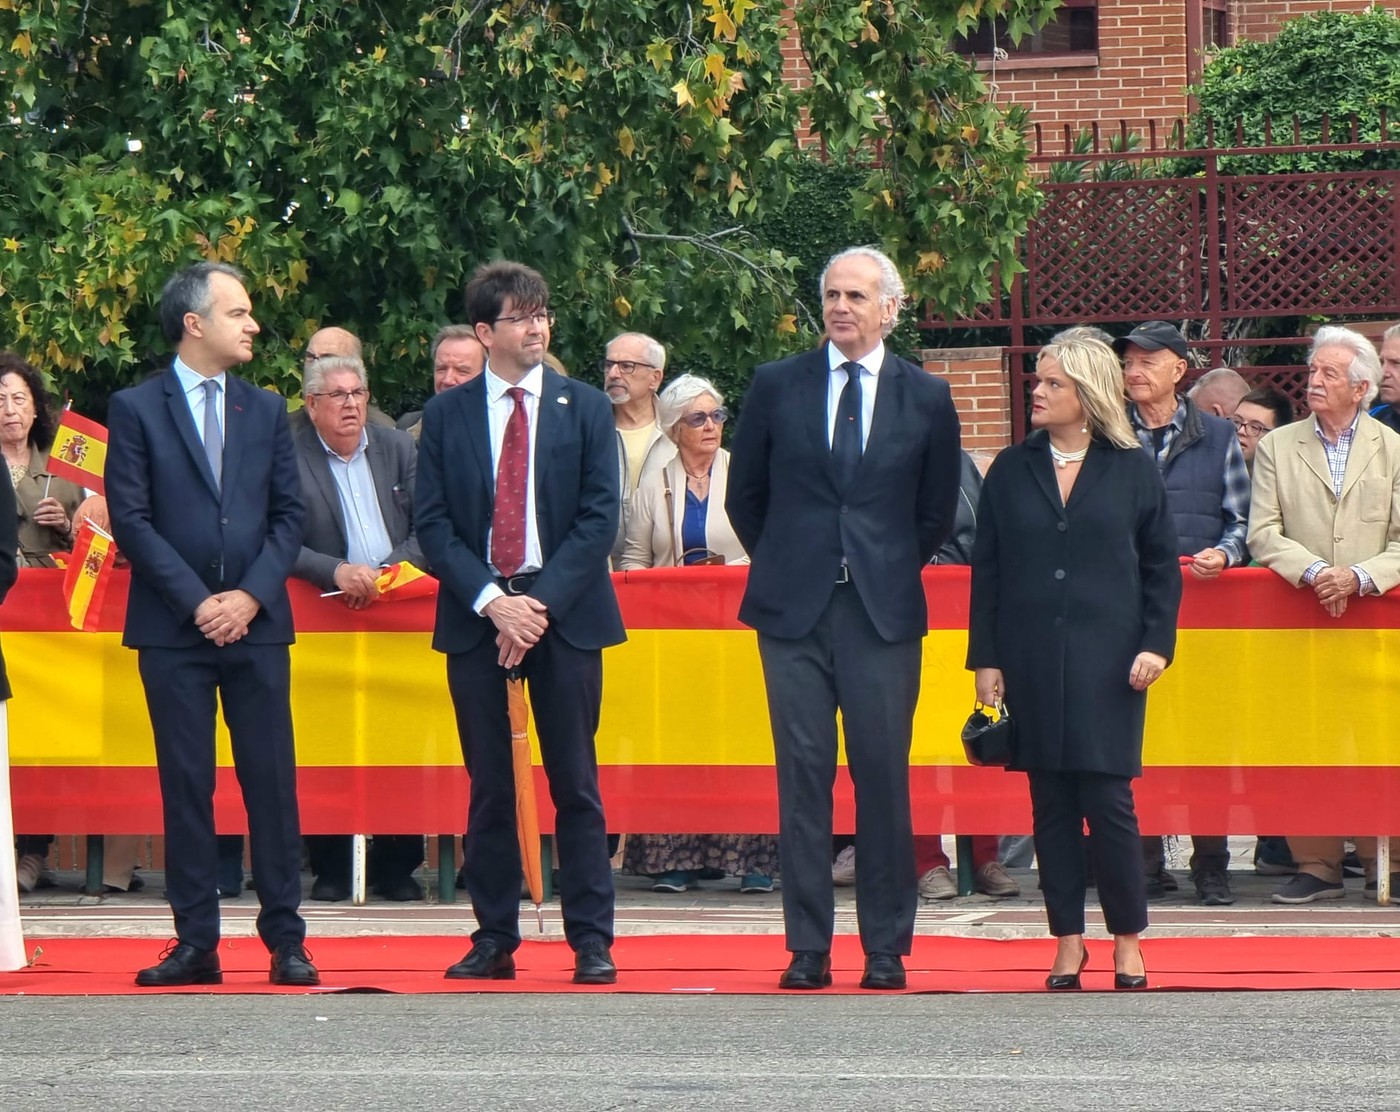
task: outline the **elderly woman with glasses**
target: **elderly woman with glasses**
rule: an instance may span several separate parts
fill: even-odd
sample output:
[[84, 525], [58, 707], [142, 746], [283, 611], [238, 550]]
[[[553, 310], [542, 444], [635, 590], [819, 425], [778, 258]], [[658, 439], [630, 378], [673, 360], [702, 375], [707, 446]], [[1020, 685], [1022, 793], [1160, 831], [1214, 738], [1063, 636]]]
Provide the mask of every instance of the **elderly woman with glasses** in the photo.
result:
[[[703, 564], [748, 564], [748, 558], [733, 532], [724, 509], [729, 453], [720, 447], [721, 430], [728, 416], [721, 393], [704, 378], [686, 374], [676, 379], [658, 396], [658, 423], [677, 448], [673, 457], [663, 465], [645, 471], [637, 489], [620, 565], [621, 570]], [[778, 856], [777, 835], [678, 835], [650, 834], [628, 836], [622, 872], [651, 877], [654, 891], [684, 892], [698, 880], [738, 875], [741, 893], [773, 891]]]
[[748, 564], [748, 558], [733, 531], [724, 510], [729, 453], [720, 447], [722, 427], [728, 417], [720, 392], [708, 381], [692, 374], [679, 377], [658, 396], [658, 423], [677, 449], [665, 466], [651, 468], [640, 478], [619, 566], [620, 570], [698, 564]]

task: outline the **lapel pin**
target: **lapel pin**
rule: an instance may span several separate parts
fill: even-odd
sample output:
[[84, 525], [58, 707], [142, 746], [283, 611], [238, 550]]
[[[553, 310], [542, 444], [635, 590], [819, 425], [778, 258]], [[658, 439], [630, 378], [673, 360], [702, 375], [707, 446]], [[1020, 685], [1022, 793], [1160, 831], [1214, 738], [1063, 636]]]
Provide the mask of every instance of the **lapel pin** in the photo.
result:
[[566, 396], [560, 395], [556, 400], [558, 404], [565, 405], [569, 404], [569, 400]]

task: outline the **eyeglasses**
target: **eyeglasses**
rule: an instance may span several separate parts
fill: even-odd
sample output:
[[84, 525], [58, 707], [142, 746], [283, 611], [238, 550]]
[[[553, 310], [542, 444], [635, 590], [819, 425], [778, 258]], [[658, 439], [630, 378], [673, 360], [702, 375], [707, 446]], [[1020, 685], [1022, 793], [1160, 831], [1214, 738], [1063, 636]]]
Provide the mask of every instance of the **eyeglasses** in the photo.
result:
[[1273, 430], [1257, 421], [1248, 421], [1236, 416], [1232, 416], [1231, 420], [1237, 430], [1244, 433], [1250, 437], [1256, 439]]
[[640, 369], [657, 369], [655, 365], [627, 360], [614, 360], [606, 358], [601, 358], [598, 365], [601, 373], [605, 375], [614, 367], [620, 374], [631, 377]]
[[721, 407], [711, 411], [696, 411], [680, 417], [679, 422], [691, 428], [698, 429], [703, 427], [707, 422], [712, 421], [717, 425], [723, 425], [730, 415], [725, 408]]
[[348, 402], [353, 402], [356, 406], [362, 403], [369, 397], [369, 391], [364, 388], [357, 388], [350, 391], [339, 390], [335, 391], [314, 393], [310, 396], [325, 398], [332, 404], [343, 406]]
[[557, 319], [554, 311], [541, 309], [530, 313], [508, 316], [497, 317], [492, 324], [507, 324], [518, 325], [530, 323], [552, 327]]

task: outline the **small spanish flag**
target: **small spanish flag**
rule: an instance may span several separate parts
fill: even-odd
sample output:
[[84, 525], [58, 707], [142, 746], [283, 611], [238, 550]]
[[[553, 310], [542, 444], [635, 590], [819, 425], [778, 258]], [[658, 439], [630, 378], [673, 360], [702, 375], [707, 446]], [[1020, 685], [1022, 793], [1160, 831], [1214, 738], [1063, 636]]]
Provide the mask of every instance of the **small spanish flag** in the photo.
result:
[[432, 594], [437, 582], [425, 572], [406, 561], [401, 561], [384, 569], [376, 579], [376, 587], [381, 597], [393, 594], [394, 599], [404, 599], [426, 597]]
[[87, 632], [95, 632], [100, 624], [102, 609], [117, 551], [111, 536], [93, 524], [90, 519], [84, 518], [80, 525], [65, 571], [63, 591], [73, 628]]
[[50, 452], [48, 473], [105, 495], [104, 474], [108, 435], [107, 428], [65, 407]]

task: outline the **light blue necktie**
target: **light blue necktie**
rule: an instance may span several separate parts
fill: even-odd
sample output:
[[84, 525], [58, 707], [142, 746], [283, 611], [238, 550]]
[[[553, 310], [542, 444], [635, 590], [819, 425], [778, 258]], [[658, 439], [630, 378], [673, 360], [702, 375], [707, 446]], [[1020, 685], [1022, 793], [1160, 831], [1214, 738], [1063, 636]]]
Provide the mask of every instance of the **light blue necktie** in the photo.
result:
[[205, 394], [203, 422], [204, 430], [203, 442], [216, 485], [221, 487], [223, 446], [223, 440], [218, 418], [217, 404], [219, 384], [214, 379], [206, 379], [202, 384]]

